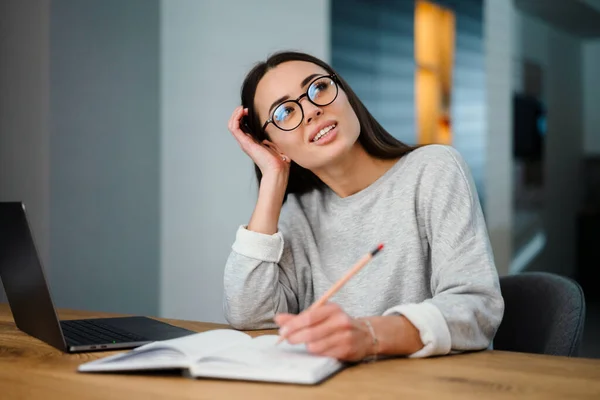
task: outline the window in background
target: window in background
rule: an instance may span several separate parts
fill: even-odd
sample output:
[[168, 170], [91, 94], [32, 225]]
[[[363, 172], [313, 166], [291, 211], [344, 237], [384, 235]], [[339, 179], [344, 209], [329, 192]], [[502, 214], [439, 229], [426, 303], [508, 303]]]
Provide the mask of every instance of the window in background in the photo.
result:
[[415, 10], [415, 60], [416, 64], [415, 85], [418, 143], [423, 144], [435, 143], [452, 144], [452, 128], [450, 114], [452, 83], [452, 72], [454, 60], [455, 30], [455, 17], [453, 11], [427, 1], [417, 0]]

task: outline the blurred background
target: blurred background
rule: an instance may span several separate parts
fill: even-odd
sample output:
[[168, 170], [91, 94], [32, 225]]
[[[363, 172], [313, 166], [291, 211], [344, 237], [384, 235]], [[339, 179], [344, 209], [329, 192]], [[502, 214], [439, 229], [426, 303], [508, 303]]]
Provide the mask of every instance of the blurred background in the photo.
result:
[[227, 120], [239, 101], [239, 91], [245, 72], [274, 51], [289, 49], [306, 51], [329, 62], [350, 84], [382, 125], [399, 139], [411, 144], [442, 143], [456, 147], [467, 160], [476, 182], [500, 275], [531, 271], [549, 271], [576, 279], [584, 288], [589, 307], [582, 356], [600, 357], [599, 253], [595, 247], [600, 228], [600, 0], [0, 0], [0, 201], [25, 201], [37, 244], [58, 307], [141, 314], [224, 323], [222, 311], [222, 273], [237, 227], [248, 222], [257, 195], [252, 165], [227, 130]]

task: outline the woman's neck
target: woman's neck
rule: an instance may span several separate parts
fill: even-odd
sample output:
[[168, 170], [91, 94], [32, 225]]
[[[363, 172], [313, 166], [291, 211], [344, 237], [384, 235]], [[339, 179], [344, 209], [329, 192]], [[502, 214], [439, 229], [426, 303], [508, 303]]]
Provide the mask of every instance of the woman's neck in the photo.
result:
[[343, 159], [339, 160], [335, 163], [324, 168], [313, 170], [316, 175], [330, 188], [340, 197], [344, 198], [355, 194], [368, 187], [388, 171], [399, 159], [394, 159], [384, 160], [376, 158], [367, 153], [358, 142], [352, 149]]

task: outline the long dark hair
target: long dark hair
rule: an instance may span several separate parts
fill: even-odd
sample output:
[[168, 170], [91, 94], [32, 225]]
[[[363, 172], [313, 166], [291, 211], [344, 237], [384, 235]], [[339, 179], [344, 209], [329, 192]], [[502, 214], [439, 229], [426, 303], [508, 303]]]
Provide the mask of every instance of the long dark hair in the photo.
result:
[[[326, 63], [316, 57], [300, 52], [286, 51], [276, 53], [268, 57], [266, 61], [257, 63], [246, 76], [241, 89], [241, 102], [243, 107], [248, 108], [248, 115], [244, 120], [242, 129], [253, 137], [259, 143], [268, 138], [261, 125], [254, 104], [255, 93], [259, 82], [269, 70], [285, 62], [292, 61], [303, 61], [315, 64], [323, 68], [331, 74], [336, 74], [340, 87], [345, 93], [352, 108], [356, 114], [360, 124], [359, 142], [368, 154], [380, 159], [392, 159], [399, 158], [416, 148], [403, 143], [395, 138], [384, 129], [371, 114], [350, 87], [334, 69]], [[290, 165], [290, 171], [287, 189], [285, 194], [284, 201], [290, 193], [299, 195], [317, 189], [323, 188], [324, 184], [313, 172], [300, 166], [292, 161]], [[262, 176], [260, 169], [255, 164], [255, 172], [259, 187]]]

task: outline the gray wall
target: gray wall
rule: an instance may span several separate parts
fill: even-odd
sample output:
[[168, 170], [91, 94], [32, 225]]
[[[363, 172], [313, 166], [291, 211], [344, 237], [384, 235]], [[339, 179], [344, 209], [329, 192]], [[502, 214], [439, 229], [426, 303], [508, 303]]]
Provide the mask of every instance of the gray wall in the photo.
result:
[[51, 281], [57, 306], [119, 312], [157, 314], [159, 307], [159, 229], [160, 225], [159, 90], [159, 4], [157, 0], [53, 0], [51, 9], [50, 38], [51, 87], [50, 192]]
[[[33, 233], [43, 262], [47, 267], [49, 256], [49, 208], [48, 204], [49, 192], [49, 139], [48, 130], [49, 108], [49, 65], [48, 50], [49, 12], [50, 2], [46, 0], [2, 0], [0, 6], [0, 201], [25, 201], [31, 221]], [[0, 300], [4, 299], [3, 291], [0, 287]]]
[[[48, 2], [16, 1], [1, 2], [0, 27], [9, 39], [2, 42], [0, 163], [0, 191], [3, 199], [23, 198], [29, 205], [33, 226], [50, 273], [50, 282], [58, 307], [152, 314], [222, 321], [222, 270], [238, 225], [247, 223], [254, 205], [256, 191], [250, 162], [227, 131], [225, 122], [239, 101], [238, 94], [243, 75], [257, 61], [273, 51], [285, 48], [305, 50], [329, 60], [329, 1], [313, 0], [289, 13], [298, 3], [264, 2], [262, 8], [244, 1], [93, 1], [57, 0]], [[292, 36], [273, 33], [282, 32], [302, 32]]]
[[547, 134], [545, 151], [543, 209], [542, 216], [547, 242], [540, 256], [530, 269], [540, 269], [568, 275], [572, 274], [575, 266], [576, 226], [576, 215], [579, 209], [581, 197], [581, 162], [583, 151], [583, 115], [582, 48], [580, 40], [537, 19], [515, 12], [515, 20], [514, 57], [516, 61], [528, 59], [538, 63], [543, 67], [543, 98], [547, 106]]
[[507, 275], [513, 256], [512, 239], [513, 214], [512, 161], [512, 84], [513, 26], [514, 12], [512, 1], [500, 0], [486, 0], [484, 5], [486, 92], [486, 111], [485, 192], [485, 207], [486, 221], [497, 267], [500, 275]]
[[161, 130], [162, 187], [161, 192], [161, 315], [202, 320], [223, 322], [222, 303], [223, 269], [238, 227], [248, 222], [256, 200], [252, 163], [239, 147], [227, 129], [227, 122], [233, 110], [239, 103], [239, 89], [245, 74], [254, 63], [276, 50], [294, 48], [307, 51], [325, 59], [329, 60], [329, 2], [320, 0], [303, 1], [262, 0], [258, 3], [238, 0], [177, 1], [163, 0], [161, 4]]
[[584, 151], [586, 155], [600, 155], [600, 39], [596, 39], [585, 43], [583, 46], [583, 79], [585, 83], [583, 88], [584, 94], [584, 106], [583, 110], [584, 116]]

